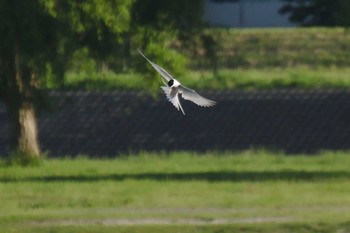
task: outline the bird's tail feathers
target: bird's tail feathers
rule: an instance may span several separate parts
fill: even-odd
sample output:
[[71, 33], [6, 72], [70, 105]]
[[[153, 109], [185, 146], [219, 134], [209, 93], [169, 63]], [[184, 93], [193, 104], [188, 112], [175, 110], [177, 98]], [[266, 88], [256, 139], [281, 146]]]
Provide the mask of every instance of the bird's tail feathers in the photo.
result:
[[171, 96], [170, 92], [170, 88], [166, 86], [161, 86], [162, 89], [165, 93], [168, 100], [174, 105], [177, 110], [182, 112], [184, 116], [185, 114], [185, 113], [182, 107], [179, 99], [177, 95], [173, 96], [173, 99]]

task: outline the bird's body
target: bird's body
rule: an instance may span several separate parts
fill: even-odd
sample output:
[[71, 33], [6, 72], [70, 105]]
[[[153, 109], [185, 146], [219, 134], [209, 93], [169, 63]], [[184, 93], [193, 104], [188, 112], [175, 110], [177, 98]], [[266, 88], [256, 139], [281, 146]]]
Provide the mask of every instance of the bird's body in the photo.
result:
[[197, 93], [197, 92], [182, 85], [179, 81], [175, 79], [166, 71], [161, 67], [151, 61], [139, 50], [139, 52], [152, 66], [158, 73], [160, 73], [163, 79], [162, 80], [165, 85], [166, 86], [161, 86], [161, 87], [165, 93], [168, 100], [180, 111], [185, 115], [185, 113], [181, 105], [179, 98], [179, 94], [181, 94], [182, 98], [189, 100], [198, 105], [204, 107], [210, 107], [216, 104], [216, 102], [203, 97]]

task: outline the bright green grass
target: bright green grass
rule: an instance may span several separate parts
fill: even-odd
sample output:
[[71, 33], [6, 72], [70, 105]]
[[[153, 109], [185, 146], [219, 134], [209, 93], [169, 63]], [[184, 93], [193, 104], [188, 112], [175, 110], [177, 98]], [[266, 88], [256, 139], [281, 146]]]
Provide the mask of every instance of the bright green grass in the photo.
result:
[[112, 72], [96, 73], [92, 73], [88, 74], [84, 72], [80, 73], [76, 73], [68, 72], [66, 75], [64, 82], [67, 89], [77, 89], [98, 90], [102, 90], [125, 89], [142, 89], [142, 75], [138, 74], [127, 74], [129, 73], [121, 74], [117, 74]]
[[321, 68], [295, 67], [293, 68], [274, 68], [252, 69], [220, 70], [218, 76], [214, 77], [210, 72], [202, 72], [191, 73], [186, 80], [190, 85], [198, 88], [209, 89], [227, 90], [242, 89], [248, 90], [255, 89], [274, 89], [279, 88], [290, 89], [294, 88], [303, 89], [326, 89], [330, 88], [339, 89], [350, 89], [350, 68]]
[[[40, 167], [11, 167], [1, 166], [0, 171], [0, 228], [8, 232], [218, 232], [240, 231], [245, 232], [309, 232], [349, 230], [350, 210], [350, 152], [325, 152], [315, 156], [299, 155], [288, 156], [278, 153], [269, 153], [265, 151], [248, 151], [240, 153], [212, 153], [200, 154], [183, 152], [168, 154], [156, 154], [144, 153], [134, 156], [127, 156], [116, 159], [100, 160], [83, 158], [73, 159], [46, 159]], [[132, 226], [114, 224], [121, 219], [132, 221], [153, 220], [155, 224], [144, 226], [142, 222]], [[158, 222], [162, 220], [176, 224], [164, 225]], [[183, 225], [182, 221], [195, 221], [188, 225]], [[215, 220], [221, 220], [222, 224], [215, 225]]]
[[[226, 90], [245, 89], [243, 90], [260, 89], [291, 88], [308, 89], [327, 89], [331, 88], [340, 89], [350, 89], [350, 68], [327, 68], [323, 67], [315, 68], [301, 66], [292, 68], [276, 68], [250, 69], [220, 70], [216, 78], [210, 71], [192, 71], [182, 77], [176, 77], [184, 84], [196, 89]], [[159, 91], [159, 86], [163, 84], [154, 70], [154, 79], [152, 80], [148, 77], [138, 74], [119, 74], [109, 73], [98, 75], [91, 77], [69, 73], [66, 78], [65, 82], [68, 89], [72, 88], [94, 90], [130, 89], [139, 90], [145, 90], [145, 82], [147, 82], [147, 92], [151, 86], [154, 91]], [[172, 73], [170, 69], [168, 73]]]

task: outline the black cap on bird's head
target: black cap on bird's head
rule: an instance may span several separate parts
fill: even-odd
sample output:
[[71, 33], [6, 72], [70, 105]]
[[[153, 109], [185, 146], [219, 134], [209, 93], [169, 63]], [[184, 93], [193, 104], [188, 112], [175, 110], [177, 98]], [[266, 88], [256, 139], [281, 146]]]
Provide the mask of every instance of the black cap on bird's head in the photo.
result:
[[168, 85], [169, 87], [173, 86], [174, 82], [174, 80], [172, 79], [168, 81]]

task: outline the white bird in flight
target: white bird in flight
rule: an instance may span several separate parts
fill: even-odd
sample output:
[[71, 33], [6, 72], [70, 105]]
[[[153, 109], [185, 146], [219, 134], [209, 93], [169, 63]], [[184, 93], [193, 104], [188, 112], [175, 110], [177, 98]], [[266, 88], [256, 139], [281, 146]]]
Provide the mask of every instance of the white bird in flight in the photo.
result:
[[166, 86], [161, 86], [161, 87], [165, 93], [168, 100], [174, 105], [177, 110], [182, 112], [185, 116], [185, 113], [181, 105], [179, 98], [179, 93], [180, 93], [183, 99], [191, 101], [196, 104], [202, 107], [210, 107], [216, 104], [216, 102], [203, 97], [200, 95], [195, 91], [184, 86], [178, 81], [175, 79], [166, 71], [161, 67], [151, 61], [139, 50], [138, 51], [152, 66], [156, 71], [160, 73], [163, 78], [162, 80], [165, 85]]

